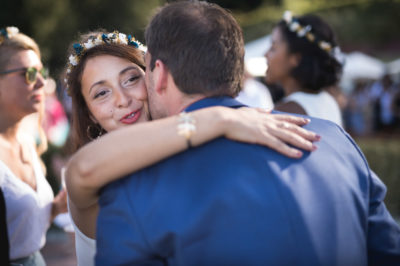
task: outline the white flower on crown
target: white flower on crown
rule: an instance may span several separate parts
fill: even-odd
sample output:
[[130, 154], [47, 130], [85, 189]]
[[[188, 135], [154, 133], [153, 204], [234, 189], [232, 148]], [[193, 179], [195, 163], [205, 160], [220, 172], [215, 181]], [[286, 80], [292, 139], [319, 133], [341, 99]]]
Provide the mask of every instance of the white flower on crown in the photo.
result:
[[94, 38], [94, 42], [95, 46], [102, 44], [103, 42], [102, 38], [99, 36], [95, 39]]
[[306, 32], [310, 32], [312, 28], [310, 27], [312, 26], [308, 25], [305, 27], [300, 28], [300, 29], [297, 33], [298, 37], [303, 37], [308, 33]]
[[125, 34], [121, 33], [119, 33], [118, 37], [121, 43], [127, 45], [128, 43], [127, 36]]
[[285, 11], [283, 15], [283, 18], [288, 24], [292, 22], [292, 15], [291, 11]]
[[78, 63], [78, 57], [73, 55], [70, 55], [69, 60], [69, 61], [71, 65], [76, 66]]
[[337, 46], [335, 47], [334, 47], [332, 52], [331, 52], [336, 60], [343, 65], [345, 62], [345, 57], [343, 53], [342, 53], [340, 48]]
[[319, 44], [320, 48], [322, 48], [324, 50], [329, 52], [330, 51], [332, 47], [331, 47], [330, 43], [329, 43], [325, 41], [320, 41]]
[[89, 49], [95, 46], [95, 42], [94, 44], [93, 39], [90, 39], [85, 43], [82, 45], [87, 49]]
[[294, 21], [290, 23], [289, 27], [292, 32], [294, 32], [298, 30], [301, 26], [300, 25], [297, 21]]
[[6, 29], [8, 34], [11, 35], [17, 34], [19, 33], [19, 29], [17, 27], [11, 26], [12, 27], [7, 27], [7, 29]]
[[145, 53], [147, 52], [147, 47], [141, 44], [139, 44], [139, 50]]
[[71, 69], [69, 67], [66, 72], [69, 74], [70, 72], [71, 74]]

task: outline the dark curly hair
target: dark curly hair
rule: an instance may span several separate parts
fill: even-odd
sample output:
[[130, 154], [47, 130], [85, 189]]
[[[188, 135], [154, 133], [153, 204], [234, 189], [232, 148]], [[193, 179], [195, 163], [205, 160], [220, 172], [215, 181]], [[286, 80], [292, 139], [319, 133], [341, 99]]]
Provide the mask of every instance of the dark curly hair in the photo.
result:
[[[291, 74], [299, 83], [301, 88], [311, 90], [317, 92], [321, 91], [324, 87], [328, 87], [337, 83], [342, 73], [342, 64], [333, 56], [320, 48], [316, 42], [310, 42], [306, 37], [298, 37], [296, 32], [290, 31], [285, 21], [281, 20], [277, 25], [288, 45], [289, 53], [299, 54], [301, 56], [299, 64], [291, 70]], [[319, 40], [322, 40], [330, 43], [334, 47], [338, 45], [333, 31], [330, 26], [319, 17], [314, 15], [304, 15], [306, 16], [296, 17], [297, 21], [303, 26], [311, 25], [311, 33], [317, 36]]]

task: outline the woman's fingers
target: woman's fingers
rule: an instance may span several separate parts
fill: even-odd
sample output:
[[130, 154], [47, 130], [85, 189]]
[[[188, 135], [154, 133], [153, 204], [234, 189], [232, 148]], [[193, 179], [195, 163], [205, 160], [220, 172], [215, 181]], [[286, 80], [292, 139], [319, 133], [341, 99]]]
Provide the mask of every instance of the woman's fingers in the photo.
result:
[[301, 126], [303, 126], [309, 123], [310, 121], [310, 119], [296, 116], [291, 115], [279, 114], [272, 114], [273, 117], [277, 120], [283, 121], [295, 124]]
[[288, 122], [281, 122], [277, 124], [277, 127], [283, 130], [287, 130], [292, 132], [310, 141], [319, 141], [321, 137], [317, 134], [311, 131], [305, 129], [295, 124], [292, 124]]
[[265, 138], [261, 144], [262, 144], [288, 157], [297, 159], [298, 158], [299, 158], [304, 154], [299, 150], [291, 147], [281, 140], [271, 135], [269, 135], [269, 136]]
[[283, 128], [279, 127], [273, 128], [268, 127], [266, 130], [266, 134], [271, 135], [286, 143], [290, 144], [296, 147], [309, 151], [314, 151], [317, 147], [312, 143], [313, 139], [308, 139], [309, 133], [305, 130], [295, 125], [287, 124], [287, 128]]

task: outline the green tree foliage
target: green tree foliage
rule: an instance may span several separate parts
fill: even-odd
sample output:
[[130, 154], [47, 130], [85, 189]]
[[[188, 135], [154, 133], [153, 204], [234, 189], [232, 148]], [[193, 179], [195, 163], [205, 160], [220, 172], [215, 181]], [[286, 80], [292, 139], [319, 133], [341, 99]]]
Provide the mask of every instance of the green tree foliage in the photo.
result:
[[57, 78], [66, 63], [67, 53], [67, 49], [70, 43], [77, 38], [77, 34], [101, 28], [111, 31], [117, 29], [123, 32], [130, 33], [140, 40], [143, 40], [143, 32], [153, 9], [165, 2], [161, 0], [133, 1], [115, 0], [111, 1], [103, 0], [37, 0], [33, 1], [25, 0], [5, 0], [0, 11], [0, 27], [12, 25], [17, 27], [23, 32], [31, 36], [37, 41], [41, 48], [43, 56], [43, 60], [50, 68], [53, 77]]
[[[21, 31], [33, 37], [40, 45], [43, 55], [44, 62], [50, 66], [52, 74], [55, 78], [62, 69], [66, 61], [68, 45], [81, 33], [101, 28], [111, 31], [115, 29], [132, 34], [143, 41], [143, 32], [149, 18], [156, 7], [164, 4], [166, 0], [110, 0], [2, 0], [0, 12], [0, 27], [11, 25], [19, 27]], [[209, 0], [231, 10], [242, 26], [247, 41], [257, 38], [269, 33], [274, 25], [280, 18], [284, 10], [289, 9], [297, 14], [314, 13], [321, 15], [332, 25], [338, 34], [340, 43], [350, 49], [354, 47], [367, 47], [375, 50], [382, 49], [383, 45], [399, 42], [400, 8], [400, 0], [337, 0], [333, 1], [319, 0]]]

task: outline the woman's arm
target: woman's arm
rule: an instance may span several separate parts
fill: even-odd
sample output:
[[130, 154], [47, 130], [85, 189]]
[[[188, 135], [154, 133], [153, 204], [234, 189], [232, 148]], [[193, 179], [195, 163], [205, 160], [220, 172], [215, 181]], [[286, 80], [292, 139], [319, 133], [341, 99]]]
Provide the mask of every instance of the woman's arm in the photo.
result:
[[[66, 177], [66, 183], [69, 196], [76, 208], [85, 209], [97, 203], [97, 192], [102, 186], [123, 176], [153, 164], [163, 159], [187, 149], [187, 143], [185, 138], [177, 134], [177, 127], [179, 123], [178, 115], [154, 121], [138, 124], [114, 131], [84, 146], [73, 155], [67, 164]], [[216, 138], [222, 136], [238, 141], [261, 144], [276, 150], [285, 155], [296, 158], [301, 157], [302, 153], [299, 150], [289, 147], [285, 142], [306, 150], [314, 150], [315, 146], [311, 143], [319, 138], [316, 134], [303, 129], [299, 126], [309, 123], [306, 119], [287, 115], [270, 115], [266, 110], [247, 108], [234, 109], [223, 107], [213, 107], [190, 112], [196, 123], [196, 132], [191, 138], [192, 145], [197, 146]]]

